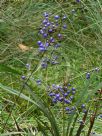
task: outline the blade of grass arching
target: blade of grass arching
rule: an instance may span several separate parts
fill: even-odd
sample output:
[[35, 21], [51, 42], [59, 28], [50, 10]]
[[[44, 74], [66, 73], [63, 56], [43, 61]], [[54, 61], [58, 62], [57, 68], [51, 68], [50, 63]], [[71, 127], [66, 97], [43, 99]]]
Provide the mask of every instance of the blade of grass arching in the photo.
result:
[[0, 72], [11, 73], [12, 74], [21, 75], [21, 72], [15, 69], [5, 65], [1, 64], [0, 65]]
[[44, 105], [39, 105], [38, 103], [27, 96], [22, 93], [20, 93], [20, 92], [9, 87], [5, 86], [4, 85], [0, 83], [0, 88], [1, 88], [11, 94], [18, 96], [23, 99], [32, 103], [36, 105], [34, 106], [36, 106], [44, 112], [44, 110], [46, 111], [46, 109], [44, 109], [42, 108], [46, 108], [42, 106]]
[[58, 128], [56, 123], [55, 118], [52, 113], [48, 106], [46, 106], [48, 105], [44, 103], [46, 102], [44, 102], [34, 94], [32, 90], [30, 92], [32, 95], [33, 99], [30, 98], [22, 93], [20, 93], [20, 92], [13, 89], [9, 87], [5, 86], [4, 85], [0, 83], [0, 88], [2, 88], [2, 89], [7, 91], [8, 92], [14, 95], [16, 95], [20, 97], [20, 98], [24, 98], [23, 99], [28, 101], [32, 103], [40, 109], [48, 119], [50, 121], [51, 125], [54, 135], [55, 136], [59, 136], [59, 133]]
[[28, 101], [32, 103], [34, 103], [34, 101], [27, 96], [22, 93], [19, 94], [19, 91], [17, 91], [11, 88], [4, 85], [0, 83], [0, 88], [6, 91], [11, 94], [18, 96], [21, 98], [23, 98], [23, 99]]
[[43, 100], [40, 100], [42, 99], [38, 97], [33, 91], [32, 87], [27, 84], [26, 85], [29, 90], [29, 91], [33, 98], [33, 101], [34, 99], [36, 103], [37, 102], [39, 106], [40, 104], [41, 108], [42, 111], [48, 119], [50, 121], [51, 125], [54, 135], [55, 136], [60, 136], [57, 124], [54, 116], [50, 109], [48, 104]]
[[[44, 110], [43, 108], [45, 108], [45, 107], [43, 107], [42, 103], [41, 105], [38, 105], [35, 101], [29, 98], [28, 96], [25, 95], [23, 93], [20, 93], [19, 91], [15, 90], [0, 83], [0, 88], [1, 88], [9, 93], [20, 97], [20, 98], [23, 98], [24, 100], [26, 100], [34, 104], [39, 108], [41, 109]], [[42, 107], [41, 106], [42, 106]], [[46, 110], [46, 109], [45, 110]]]

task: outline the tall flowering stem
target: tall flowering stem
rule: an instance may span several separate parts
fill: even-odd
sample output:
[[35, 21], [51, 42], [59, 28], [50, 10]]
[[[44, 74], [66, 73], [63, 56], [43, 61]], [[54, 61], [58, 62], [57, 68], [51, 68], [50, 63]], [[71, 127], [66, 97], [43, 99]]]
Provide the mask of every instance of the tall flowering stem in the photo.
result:
[[[64, 120], [65, 116], [65, 104], [63, 100], [63, 108], [62, 114], [63, 122], [63, 136], [65, 136], [65, 118]], [[63, 99], [64, 99], [64, 93], [63, 95]]]
[[[96, 104], [95, 104], [95, 110], [92, 116], [90, 117], [90, 126], [89, 126], [89, 130], [88, 130], [87, 136], [90, 136], [92, 129], [94, 125], [95, 119], [99, 109], [100, 109], [100, 103], [101, 103], [100, 101], [102, 101], [101, 96], [102, 96], [102, 92], [98, 92], [99, 98], [95, 100], [95, 102]], [[102, 89], [101, 90], [102, 91]], [[98, 91], [99, 91], [99, 90]]]
[[97, 112], [98, 109], [96, 108], [95, 112], [93, 114], [90, 118], [90, 124], [87, 136], [90, 136], [91, 132], [92, 129], [95, 121], [95, 119]]
[[80, 136], [81, 133], [83, 128], [84, 128], [85, 122], [88, 114], [88, 110], [87, 110], [83, 117], [83, 118], [78, 130], [77, 129], [77, 133], [76, 136]]

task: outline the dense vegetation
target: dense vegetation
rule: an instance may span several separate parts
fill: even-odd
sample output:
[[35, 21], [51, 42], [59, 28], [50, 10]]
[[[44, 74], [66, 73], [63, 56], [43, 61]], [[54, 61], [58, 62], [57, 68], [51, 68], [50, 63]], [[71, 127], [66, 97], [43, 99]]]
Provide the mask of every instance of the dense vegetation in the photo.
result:
[[7, 136], [15, 135], [26, 136], [88, 136], [98, 134], [102, 135], [102, 60], [102, 0], [28, 0], [2, 0], [0, 3], [0, 136]]

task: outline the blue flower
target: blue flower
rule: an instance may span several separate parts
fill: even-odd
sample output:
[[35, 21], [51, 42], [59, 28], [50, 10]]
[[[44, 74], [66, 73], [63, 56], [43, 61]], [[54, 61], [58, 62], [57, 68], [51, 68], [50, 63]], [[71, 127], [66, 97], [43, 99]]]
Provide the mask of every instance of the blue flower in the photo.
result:
[[95, 68], [95, 71], [98, 72], [99, 72], [100, 69], [99, 68]]
[[69, 84], [68, 82], [68, 86], [71, 86], [70, 82]]
[[85, 104], [83, 104], [82, 103], [81, 108], [85, 108]]
[[41, 29], [45, 31], [46, 29], [46, 27], [44, 27]]
[[48, 66], [46, 62], [42, 62], [41, 65], [42, 68], [47, 68], [47, 66]]
[[68, 93], [64, 93], [64, 96], [67, 97], [68, 95]]
[[44, 31], [42, 29], [38, 32], [40, 32], [40, 34], [44, 34]]
[[52, 103], [57, 103], [57, 99], [55, 98], [54, 97], [52, 101], [54, 102]]
[[45, 18], [42, 23], [45, 24], [49, 23], [48, 22], [47, 18], [46, 20]]
[[65, 25], [64, 23], [63, 28], [66, 29], [67, 27], [66, 23]]
[[80, 2], [80, 0], [76, 0], [76, 2]]
[[68, 89], [67, 94], [70, 94], [70, 90], [69, 91]]
[[73, 91], [77, 90], [73, 87], [72, 90]]
[[54, 30], [50, 28], [48, 31], [50, 33], [54, 32], [52, 31]]
[[74, 91], [72, 91], [73, 96], [76, 92]]
[[65, 20], [67, 18], [65, 14], [62, 19]]
[[41, 80], [39, 79], [35, 81], [37, 82], [36, 83], [39, 85], [41, 85]]
[[74, 14], [76, 12], [75, 8], [74, 10], [73, 8], [71, 12]]
[[39, 51], [46, 51], [47, 50], [44, 46], [40, 46], [39, 49]]
[[60, 63], [56, 61], [51, 61], [51, 64], [55, 65]]
[[58, 94], [55, 94], [56, 99], [58, 100], [60, 96], [59, 92]]
[[45, 38], [47, 38], [48, 34], [46, 33], [44, 33], [43, 36]]
[[26, 66], [26, 68], [30, 70], [30, 64], [27, 63]]
[[61, 103], [63, 101], [63, 97], [59, 97], [58, 99]]
[[70, 108], [68, 107], [65, 108], [66, 111], [70, 111]]
[[102, 118], [102, 114], [100, 114], [99, 117]]
[[47, 43], [46, 41], [45, 46], [48, 47], [49, 45], [48, 41]]
[[26, 76], [25, 77], [24, 75], [20, 77], [24, 80], [26, 79]]
[[38, 41], [37, 44], [40, 45], [43, 43], [40, 41]]
[[47, 22], [47, 26], [50, 26], [52, 24], [49, 22]]
[[60, 44], [58, 43], [54, 46], [56, 48], [60, 47]]
[[88, 111], [85, 109], [84, 108], [83, 113], [86, 113]]
[[51, 43], [55, 42], [54, 38], [52, 37], [50, 37], [50, 41]]
[[70, 104], [72, 102], [70, 100], [66, 99], [64, 99], [64, 101], [66, 104]]
[[60, 39], [62, 36], [62, 34], [59, 33], [58, 36]]
[[54, 17], [55, 19], [59, 19], [60, 18], [59, 15], [55, 15]]
[[86, 79], [90, 79], [90, 73], [87, 73], [86, 75]]
[[50, 15], [46, 12], [45, 11], [43, 15], [45, 16], [43, 17], [48, 17]]
[[55, 93], [51, 92], [49, 94], [50, 97], [55, 96]]
[[70, 96], [69, 98], [71, 99], [69, 100], [73, 100], [74, 96]]

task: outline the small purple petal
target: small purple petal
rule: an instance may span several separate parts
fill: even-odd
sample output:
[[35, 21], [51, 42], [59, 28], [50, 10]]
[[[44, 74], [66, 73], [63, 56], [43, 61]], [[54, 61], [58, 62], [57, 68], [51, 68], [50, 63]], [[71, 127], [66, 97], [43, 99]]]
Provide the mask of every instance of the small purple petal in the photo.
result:
[[90, 79], [90, 73], [87, 73], [86, 75], [86, 79]]
[[27, 63], [26, 66], [26, 68], [30, 69], [30, 64]]
[[65, 108], [66, 111], [70, 111], [70, 108], [68, 107]]
[[49, 96], [51, 96], [51, 97], [56, 95], [54, 94], [56, 93], [51, 92], [50, 94], [49, 92]]
[[53, 32], [53, 29], [49, 29], [48, 32], [51, 33]]
[[82, 103], [81, 108], [85, 108], [85, 104], [83, 104]]
[[64, 99], [64, 101], [66, 104], [70, 104], [72, 102], [70, 100]]
[[58, 34], [58, 37], [61, 38], [62, 36], [62, 34]]
[[36, 83], [39, 85], [41, 85], [41, 80], [39, 79], [35, 81], [37, 82]]
[[40, 34], [44, 34], [44, 31], [42, 29], [38, 32], [40, 32]]
[[63, 20], [67, 18], [65, 15], [62, 19], [63, 19]]
[[26, 79], [26, 76], [25, 77], [24, 75], [20, 77], [24, 80]]
[[57, 99], [55, 98], [51, 101], [53, 101], [53, 103], [57, 103]]
[[58, 99], [61, 103], [63, 101], [63, 97], [59, 97]]
[[38, 41], [37, 44], [40, 45], [43, 43], [40, 41]]
[[47, 38], [48, 34], [47, 36], [47, 33], [44, 33], [43, 36], [45, 38]]
[[43, 63], [45, 62], [41, 63], [41, 67], [43, 68], [47, 68], [47, 63]]
[[80, 0], [76, 0], [76, 2], [80, 2]]
[[76, 91], [76, 90], [73, 86], [72, 91]]
[[43, 15], [45, 16], [43, 17], [48, 17], [49, 14], [46, 12], [45, 11]]
[[51, 37], [50, 40], [51, 44], [52, 43], [55, 41], [53, 37]]
[[65, 93], [64, 96], [67, 97], [68, 95], [68, 93]]
[[55, 15], [54, 17], [55, 19], [59, 19], [60, 18], [59, 15]]
[[67, 27], [66, 23], [65, 25], [64, 23], [63, 28], [66, 29]]

